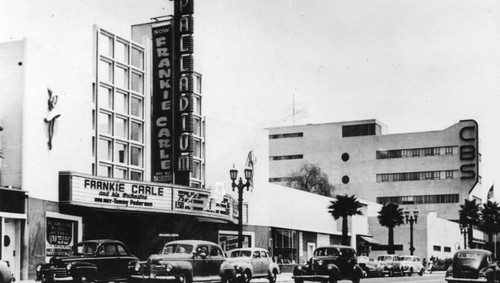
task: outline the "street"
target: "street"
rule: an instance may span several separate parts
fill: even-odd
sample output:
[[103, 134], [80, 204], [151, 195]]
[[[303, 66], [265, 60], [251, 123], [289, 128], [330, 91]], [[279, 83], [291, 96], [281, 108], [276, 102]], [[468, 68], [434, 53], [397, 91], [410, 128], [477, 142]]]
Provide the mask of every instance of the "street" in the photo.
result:
[[[444, 272], [438, 272], [431, 274], [425, 274], [422, 276], [415, 275], [410, 277], [406, 276], [402, 277], [401, 276], [395, 277], [388, 277], [368, 278], [361, 279], [361, 283], [375, 283], [379, 282], [390, 283], [402, 282], [423, 283], [429, 283], [438, 282], [443, 283], [445, 282], [444, 277]], [[278, 276], [278, 282], [284, 282], [289, 283], [294, 282], [292, 278], [292, 273], [283, 273]], [[268, 281], [264, 279], [258, 279], [250, 281], [253, 283], [263, 283]], [[346, 280], [341, 280], [340, 283], [345, 282], [350, 282]], [[304, 282], [309, 282], [308, 280]]]

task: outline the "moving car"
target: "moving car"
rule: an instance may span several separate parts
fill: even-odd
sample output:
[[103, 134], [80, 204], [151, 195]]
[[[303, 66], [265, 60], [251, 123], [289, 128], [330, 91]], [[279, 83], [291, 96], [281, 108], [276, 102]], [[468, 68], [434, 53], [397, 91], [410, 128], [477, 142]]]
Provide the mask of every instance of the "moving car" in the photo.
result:
[[11, 270], [9, 262], [7, 261], [0, 260], [0, 283], [7, 283], [14, 282], [15, 280], [12, 270]]
[[500, 269], [497, 263], [493, 259], [492, 253], [490, 251], [479, 249], [467, 249], [463, 250], [457, 251], [453, 257], [452, 264], [446, 272], [445, 279], [446, 281], [451, 283], [464, 282], [484, 282], [490, 283], [497, 282], [500, 277]]
[[328, 246], [320, 247], [314, 251], [313, 256], [306, 264], [296, 266], [293, 271], [293, 278], [296, 283], [303, 283], [303, 281], [327, 281], [330, 283], [335, 283], [339, 280], [351, 280], [355, 283], [359, 283], [361, 278], [363, 277], [363, 271], [357, 263], [356, 251], [352, 248], [348, 246], [338, 245], [332, 245]]
[[231, 281], [237, 279], [237, 281], [247, 283], [254, 278], [267, 278], [270, 283], [276, 282], [278, 274], [280, 274], [280, 270], [278, 264], [274, 263], [271, 256], [267, 250], [260, 248], [242, 248], [238, 249], [235, 249], [228, 252], [228, 260], [221, 266], [221, 271], [224, 276], [222, 281]]
[[359, 256], [358, 258], [358, 262], [359, 266], [363, 269], [364, 273], [364, 277], [378, 277], [382, 276], [382, 273], [383, 269], [380, 265], [377, 260], [373, 259], [366, 256]]
[[153, 254], [145, 261], [138, 261], [130, 264], [129, 270], [130, 270], [129, 282], [132, 283], [152, 282], [156, 283], [169, 281], [173, 281], [183, 283], [188, 283], [206, 281], [221, 281], [221, 266], [227, 259], [223, 251], [220, 246], [212, 242], [199, 240], [180, 240], [167, 243], [158, 254]]
[[419, 257], [418, 256], [408, 255], [402, 255], [404, 256], [400, 256], [401, 260], [401, 267], [403, 275], [407, 274], [407, 275], [411, 276], [415, 273], [417, 273], [421, 276], [425, 273], [425, 269]]
[[123, 282], [127, 281], [129, 262], [139, 260], [134, 255], [130, 254], [127, 247], [120, 241], [105, 239], [107, 240], [90, 240], [81, 242], [74, 245], [71, 250], [68, 256], [62, 256], [52, 257], [48, 263], [40, 264], [36, 266], [36, 280], [44, 282], [69, 281], [73, 282], [118, 281]]
[[401, 260], [399, 256], [397, 255], [389, 254], [385, 254], [387, 255], [379, 255], [377, 259], [382, 269], [382, 275], [395, 276], [396, 274], [398, 275], [402, 275]]

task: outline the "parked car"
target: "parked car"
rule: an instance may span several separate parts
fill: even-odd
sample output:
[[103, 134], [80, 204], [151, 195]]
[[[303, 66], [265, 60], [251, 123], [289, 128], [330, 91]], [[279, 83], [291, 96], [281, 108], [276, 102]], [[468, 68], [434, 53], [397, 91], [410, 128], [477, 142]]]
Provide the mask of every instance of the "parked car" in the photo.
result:
[[380, 265], [376, 259], [370, 258], [367, 256], [359, 256], [358, 258], [358, 262], [359, 266], [363, 269], [364, 273], [364, 277], [378, 277], [382, 276], [382, 273], [383, 269]]
[[312, 281], [327, 281], [330, 283], [335, 283], [339, 280], [351, 280], [355, 283], [359, 283], [361, 278], [363, 277], [363, 271], [357, 262], [356, 251], [352, 248], [348, 246], [336, 245], [318, 247], [314, 252], [312, 258], [305, 264], [296, 266], [293, 271], [293, 278], [296, 283], [301, 283], [305, 280]]
[[126, 246], [122, 242], [114, 240], [89, 240], [75, 244], [71, 249], [67, 256], [57, 256], [50, 259], [49, 263], [39, 264], [36, 268], [36, 280], [44, 282], [69, 281], [75, 282], [116, 281], [127, 282], [129, 262], [139, 260], [135, 256], [131, 254]]
[[139, 261], [132, 263], [129, 268], [130, 272], [129, 283], [156, 282], [160, 282], [173, 281], [183, 283], [188, 283], [206, 281], [221, 281], [221, 278], [228, 278], [221, 275], [221, 266], [227, 259], [224, 252], [219, 245], [208, 241], [196, 240], [180, 240], [167, 243], [158, 254], [153, 254], [145, 261]]
[[15, 281], [15, 279], [12, 270], [11, 270], [9, 262], [7, 261], [0, 260], [0, 283], [10, 283]]
[[417, 273], [421, 276], [425, 273], [425, 269], [419, 257], [418, 256], [406, 255], [402, 255], [404, 256], [400, 256], [401, 260], [401, 267], [403, 275], [407, 275], [411, 276], [415, 273]]
[[221, 271], [224, 276], [221, 281], [230, 281], [238, 279], [235, 281], [247, 283], [254, 278], [267, 278], [270, 283], [276, 282], [278, 274], [280, 274], [280, 269], [277, 263], [274, 263], [271, 256], [267, 250], [260, 248], [242, 248], [238, 249], [235, 249], [228, 252], [228, 260], [221, 266]]
[[490, 251], [479, 249], [468, 249], [462, 250], [456, 252], [453, 257], [452, 264], [447, 270], [445, 276], [445, 280], [452, 283], [463, 282], [485, 282], [490, 283], [497, 282], [500, 277], [500, 269], [497, 263], [493, 259], [492, 253]]
[[401, 261], [400, 256], [391, 254], [386, 254], [388, 255], [382, 255], [378, 256], [377, 260], [380, 265], [382, 269], [382, 275], [394, 276], [397, 275], [402, 275]]

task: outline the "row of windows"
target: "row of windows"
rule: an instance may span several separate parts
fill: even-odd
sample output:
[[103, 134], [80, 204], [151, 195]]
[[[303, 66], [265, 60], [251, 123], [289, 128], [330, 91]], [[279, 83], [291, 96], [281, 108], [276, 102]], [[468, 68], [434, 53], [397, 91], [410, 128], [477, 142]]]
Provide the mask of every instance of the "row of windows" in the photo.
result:
[[377, 203], [382, 204], [390, 203], [401, 204], [423, 204], [446, 203], [459, 203], [459, 194], [444, 194], [442, 195], [431, 195], [409, 196], [403, 196], [381, 197], [377, 197]]
[[390, 150], [380, 151], [376, 151], [376, 158], [379, 159], [402, 158], [413, 157], [428, 156], [447, 155], [451, 155], [458, 154], [458, 146], [446, 146], [444, 147], [418, 148], [412, 149]]
[[[433, 247], [433, 251], [435, 251], [440, 252], [442, 247], [438, 245], [434, 245]], [[443, 247], [443, 251], [446, 252], [450, 253], [451, 251], [451, 247]]]
[[299, 137], [303, 137], [303, 133], [301, 132], [297, 132], [299, 133], [291, 133], [279, 134], [269, 135], [269, 139], [289, 138]]
[[145, 111], [144, 80], [145, 76], [144, 67], [144, 49], [139, 46], [103, 30], [99, 30], [98, 35], [97, 46], [99, 63], [97, 67], [98, 80], [94, 89], [94, 101], [96, 109], [93, 113], [93, 126], [97, 136], [93, 138], [93, 152], [96, 162], [93, 166], [92, 171], [100, 176], [144, 181], [144, 148], [145, 124], [144, 115]]
[[298, 155], [293, 155], [277, 156], [272, 156], [271, 155], [270, 160], [276, 161], [277, 160], [286, 160], [299, 159], [303, 159], [303, 155], [301, 154], [296, 154]]
[[443, 171], [435, 171], [413, 172], [396, 173], [380, 174], [376, 174], [376, 181], [380, 183], [381, 182], [392, 182], [407, 181], [430, 180], [451, 179], [455, 179], [459, 177], [459, 170], [445, 170]]
[[290, 177], [279, 177], [275, 178], [269, 178], [269, 182], [273, 183], [288, 182], [292, 180], [292, 178]]

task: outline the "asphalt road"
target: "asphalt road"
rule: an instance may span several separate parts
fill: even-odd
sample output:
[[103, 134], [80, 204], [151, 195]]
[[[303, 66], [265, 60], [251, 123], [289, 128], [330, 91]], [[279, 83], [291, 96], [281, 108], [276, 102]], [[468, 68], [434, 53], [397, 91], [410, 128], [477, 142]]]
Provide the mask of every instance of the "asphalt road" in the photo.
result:
[[[410, 277], [408, 276], [400, 277], [402, 276], [396, 277], [390, 277], [368, 278], [363, 278], [360, 283], [397, 283], [401, 282], [408, 283], [408, 282], [415, 283], [445, 283], [444, 276], [444, 272], [435, 272], [431, 274], [426, 273], [422, 276], [414, 275]], [[292, 274], [290, 273], [284, 273], [279, 275], [278, 276], [278, 283], [293, 283]], [[269, 281], [262, 279], [255, 279], [250, 282], [253, 283], [265, 283]], [[346, 280], [342, 280], [338, 283], [351, 282]], [[305, 281], [306, 283], [310, 281]]]

